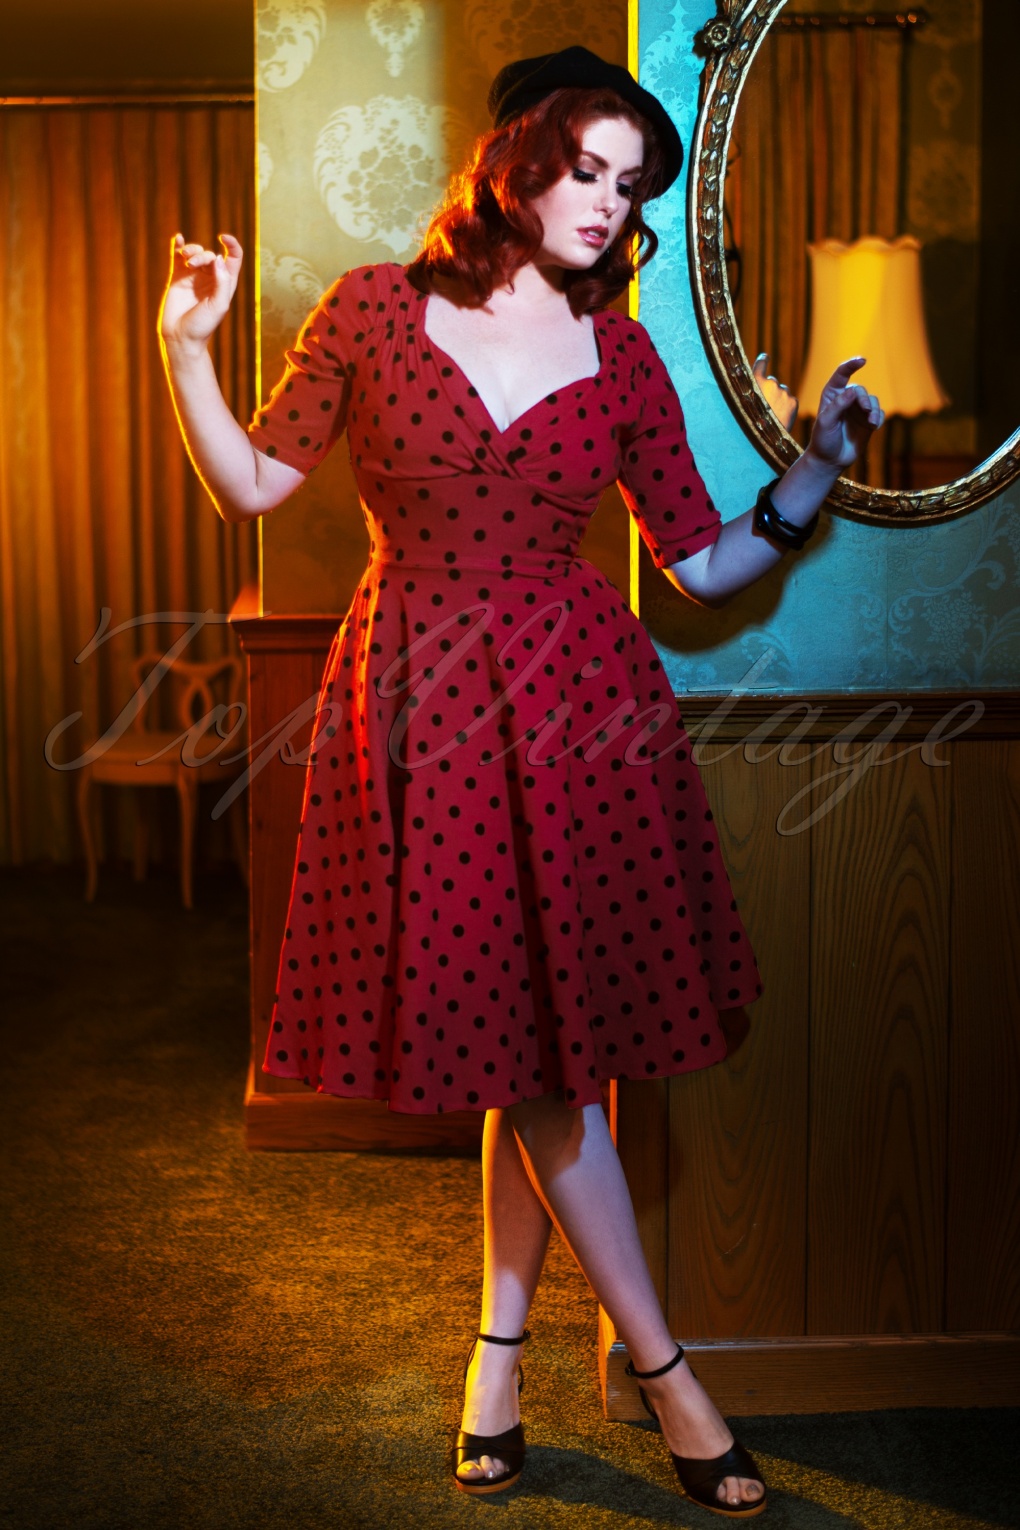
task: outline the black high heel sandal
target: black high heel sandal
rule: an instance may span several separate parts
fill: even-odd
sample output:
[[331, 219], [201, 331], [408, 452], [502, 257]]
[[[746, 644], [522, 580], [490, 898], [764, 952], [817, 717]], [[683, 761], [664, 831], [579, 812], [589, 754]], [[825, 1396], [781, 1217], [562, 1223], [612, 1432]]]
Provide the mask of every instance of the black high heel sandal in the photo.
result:
[[[762, 1475], [748, 1451], [735, 1440], [723, 1454], [711, 1459], [687, 1458], [670, 1452], [677, 1476], [685, 1492], [693, 1501], [711, 1511], [732, 1518], [750, 1518], [764, 1511], [767, 1503], [767, 1489]], [[728, 1476], [750, 1478], [762, 1483], [763, 1491], [758, 1499], [745, 1501], [740, 1508], [727, 1504], [717, 1496], [719, 1485]], [[631, 1361], [625, 1368], [625, 1374], [640, 1380], [654, 1379], [673, 1369], [684, 1357], [683, 1347], [678, 1344], [676, 1355], [662, 1367], [646, 1373], [637, 1372]], [[639, 1394], [647, 1412], [658, 1421], [658, 1415], [651, 1406], [643, 1388], [639, 1388]]]
[[[499, 1491], [515, 1483], [521, 1475], [525, 1458], [524, 1426], [519, 1422], [497, 1436], [483, 1436], [460, 1430], [451, 1452], [451, 1469], [456, 1487], [466, 1493], [478, 1495]], [[483, 1454], [506, 1462], [506, 1469], [499, 1476], [491, 1478], [460, 1479], [457, 1468], [468, 1461], [478, 1464]], [[518, 1338], [507, 1338], [479, 1333], [473, 1342], [464, 1369], [465, 1380], [478, 1340], [508, 1346], [520, 1345], [530, 1338], [530, 1331], [526, 1329]], [[518, 1366], [518, 1394], [522, 1393], [524, 1380], [523, 1366]]]

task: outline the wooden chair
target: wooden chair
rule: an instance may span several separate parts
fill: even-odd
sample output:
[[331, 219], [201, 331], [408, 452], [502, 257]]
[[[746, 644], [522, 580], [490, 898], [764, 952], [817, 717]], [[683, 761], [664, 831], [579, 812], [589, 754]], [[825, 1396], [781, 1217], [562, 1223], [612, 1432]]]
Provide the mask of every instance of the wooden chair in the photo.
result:
[[[92, 787], [102, 784], [139, 788], [168, 787], [176, 790], [180, 806], [180, 868], [182, 901], [186, 909], [192, 909], [194, 832], [200, 784], [214, 781], [226, 787], [246, 768], [247, 712], [242, 699], [242, 663], [234, 656], [205, 663], [175, 659], [167, 665], [161, 653], [145, 653], [131, 663], [133, 694], [137, 695], [156, 664], [164, 663], [165, 671], [125, 732], [91, 763], [81, 768], [77, 790], [77, 808], [87, 867], [86, 901], [94, 901], [98, 879], [98, 858], [93, 826]], [[243, 793], [234, 799], [228, 810], [233, 852], [246, 887], [249, 883]], [[135, 790], [134, 880], [143, 881], [147, 867], [149, 823], [144, 801]], [[170, 729], [157, 727], [161, 695], [170, 687], [169, 707], [177, 726]], [[220, 764], [220, 760], [242, 755], [234, 764]], [[222, 734], [215, 728], [219, 718]]]

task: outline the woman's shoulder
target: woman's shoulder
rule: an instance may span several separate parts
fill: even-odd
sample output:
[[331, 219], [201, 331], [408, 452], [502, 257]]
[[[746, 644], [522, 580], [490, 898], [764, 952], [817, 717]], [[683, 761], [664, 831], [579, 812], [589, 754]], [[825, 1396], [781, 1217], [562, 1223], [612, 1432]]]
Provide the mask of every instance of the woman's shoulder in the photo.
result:
[[353, 322], [358, 329], [366, 331], [397, 317], [400, 312], [406, 312], [421, 296], [408, 282], [404, 267], [394, 262], [382, 262], [353, 267], [342, 274], [322, 293], [314, 313], [320, 321], [335, 324], [339, 321]]
[[597, 328], [624, 351], [632, 351], [636, 353], [652, 347], [652, 342], [647, 330], [639, 321], [610, 308], [595, 312], [593, 317]]

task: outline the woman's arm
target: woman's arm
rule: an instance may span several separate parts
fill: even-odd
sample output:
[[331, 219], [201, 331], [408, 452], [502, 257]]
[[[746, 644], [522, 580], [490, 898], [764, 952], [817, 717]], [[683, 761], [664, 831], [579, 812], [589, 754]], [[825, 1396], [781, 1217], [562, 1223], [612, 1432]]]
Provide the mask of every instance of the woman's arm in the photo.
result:
[[208, 340], [226, 314], [235, 291], [243, 257], [241, 246], [232, 235], [220, 235], [226, 254], [216, 254], [197, 244], [185, 244], [181, 233], [172, 241], [170, 277], [159, 312], [161, 351], [181, 432], [192, 463], [225, 522], [241, 522], [274, 509], [304, 481], [303, 473], [256, 450], [223, 399], [208, 348]]
[[[856, 458], [885, 418], [877, 399], [861, 386], [849, 383], [850, 375], [864, 365], [864, 358], [857, 357], [840, 364], [825, 387], [807, 449], [785, 473], [771, 494], [778, 514], [796, 526], [805, 526], [821, 507], [841, 472]], [[674, 584], [686, 594], [704, 605], [716, 605], [753, 583], [783, 558], [786, 550], [753, 529], [754, 509], [723, 525], [715, 544], [663, 570]]]

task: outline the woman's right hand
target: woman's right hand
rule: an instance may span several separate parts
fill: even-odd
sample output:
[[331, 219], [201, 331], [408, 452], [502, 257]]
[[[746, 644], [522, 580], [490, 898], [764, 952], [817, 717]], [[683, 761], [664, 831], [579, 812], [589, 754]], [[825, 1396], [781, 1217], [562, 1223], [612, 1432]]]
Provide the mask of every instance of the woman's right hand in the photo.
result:
[[219, 254], [194, 243], [186, 244], [180, 232], [172, 239], [170, 275], [159, 312], [159, 332], [164, 341], [203, 346], [226, 315], [236, 288], [243, 259], [243, 250], [232, 234], [219, 235], [225, 253]]

